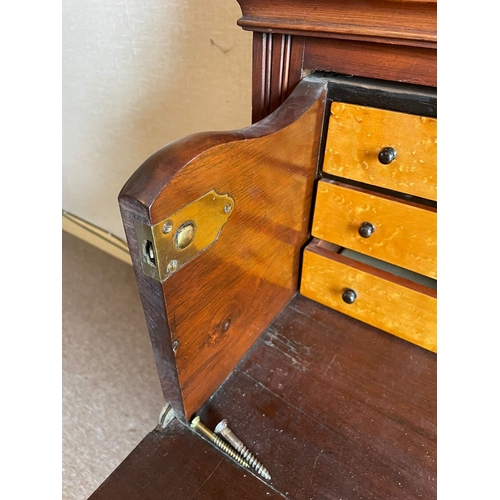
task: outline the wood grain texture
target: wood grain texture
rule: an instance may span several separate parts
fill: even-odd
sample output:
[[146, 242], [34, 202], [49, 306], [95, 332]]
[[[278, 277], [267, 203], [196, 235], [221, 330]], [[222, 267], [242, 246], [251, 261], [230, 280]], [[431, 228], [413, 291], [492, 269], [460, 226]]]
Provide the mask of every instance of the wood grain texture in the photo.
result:
[[[120, 201], [126, 212], [130, 204], [139, 206], [147, 212], [149, 225], [154, 224], [213, 189], [220, 193], [229, 193], [234, 199], [234, 210], [216, 244], [181, 269], [161, 285], [155, 282], [150, 285], [155, 291], [154, 297], [150, 297], [149, 278], [141, 278], [145, 303], [155, 298], [155, 307], [167, 309], [167, 323], [161, 317], [147, 323], [157, 343], [156, 348], [162, 363], [175, 366], [177, 378], [169, 376], [165, 388], [173, 385], [172, 394], [176, 399], [181, 393], [183, 412], [176, 410], [180, 418], [190, 417], [221, 384], [255, 340], [297, 291], [300, 250], [308, 236], [311, 196], [318, 165], [319, 143], [321, 138], [326, 96], [326, 82], [305, 79], [301, 82], [287, 101], [273, 114], [255, 125], [239, 131], [222, 134], [199, 134], [164, 147], [147, 160], [132, 177], [122, 190]], [[169, 402], [172, 396], [169, 388], [164, 395]], [[170, 358], [175, 343], [175, 364]], [[156, 302], [157, 296], [163, 299], [162, 307]]]
[[300, 80], [303, 56], [304, 42], [304, 37], [283, 34], [261, 33], [254, 33], [253, 39], [252, 94], [252, 123], [259, 121], [279, 107], [286, 99]]
[[[318, 182], [312, 229], [313, 236], [427, 276], [436, 279], [437, 275], [437, 215], [435, 209], [357, 188], [324, 179]], [[369, 238], [362, 238], [357, 231], [363, 222], [370, 222], [376, 229]]]
[[94, 493], [89, 500], [167, 500], [229, 500], [240, 499], [253, 500], [257, 498], [283, 499], [282, 495], [246, 471], [176, 420], [173, 420], [165, 431], [156, 430], [147, 435], [113, 473]]
[[178, 415], [183, 415], [183, 403], [168, 326], [163, 294], [161, 284], [143, 273], [140, 257], [140, 246], [137, 240], [135, 225], [136, 221], [146, 224], [150, 224], [150, 217], [147, 208], [131, 196], [120, 196], [119, 202], [120, 210], [141, 301], [150, 337], [163, 394]]
[[316, 70], [431, 86], [437, 86], [437, 58], [436, 1], [403, 1], [371, 0], [368, 9], [365, 1], [319, 0], [308, 2], [300, 0], [239, 0], [243, 15], [238, 23], [245, 29], [254, 31], [253, 45], [252, 122], [257, 122], [278, 107], [304, 75]]
[[333, 72], [341, 74], [380, 79], [436, 87], [437, 83], [437, 50], [429, 48], [346, 40], [307, 37], [304, 50], [303, 69], [308, 70], [317, 70]]
[[271, 485], [288, 498], [298, 500], [344, 499], [349, 500], [382, 499], [405, 500], [436, 498], [436, 355], [352, 318], [297, 295], [261, 337], [218, 392], [199, 411], [203, 421], [212, 428], [223, 418], [228, 418], [228, 424], [267, 468], [272, 476]]
[[[412, 115], [379, 109], [336, 102], [332, 102], [325, 151], [323, 170], [330, 174], [432, 200], [437, 200], [437, 119]], [[387, 165], [380, 164], [378, 154], [385, 147], [393, 147], [397, 152], [396, 160]]]
[[352, 0], [348, 1], [342, 0], [238, 0], [244, 16], [237, 23], [247, 30], [298, 34], [308, 36], [337, 38], [421, 46], [436, 48], [437, 34], [437, 10], [435, 1], [406, 2], [386, 0]]
[[[317, 245], [317, 240], [309, 244], [304, 251], [303, 266], [300, 291], [303, 295], [322, 304], [344, 313], [436, 353], [437, 345], [436, 333], [437, 321], [437, 304], [435, 291], [405, 279], [329, 251]], [[347, 288], [356, 291], [357, 297], [353, 304], [347, 304], [342, 299], [342, 294]]]

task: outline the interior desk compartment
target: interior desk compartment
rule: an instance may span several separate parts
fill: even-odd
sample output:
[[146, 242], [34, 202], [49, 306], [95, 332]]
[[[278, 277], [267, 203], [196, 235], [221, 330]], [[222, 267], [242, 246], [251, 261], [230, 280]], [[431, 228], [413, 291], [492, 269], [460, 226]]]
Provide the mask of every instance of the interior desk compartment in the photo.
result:
[[436, 319], [437, 309], [436, 290], [411, 280], [335, 252], [327, 248], [318, 240], [313, 240], [304, 251], [301, 285], [300, 291], [303, 295], [325, 305], [432, 351], [436, 352]]
[[432, 200], [437, 200], [437, 119], [430, 117], [338, 102], [333, 102], [331, 106], [326, 144], [323, 170], [327, 173], [334, 175]]
[[324, 240], [436, 279], [437, 275], [437, 212], [435, 208], [417, 204], [409, 201], [332, 181], [327, 179], [323, 179], [318, 182], [312, 229], [312, 235]]

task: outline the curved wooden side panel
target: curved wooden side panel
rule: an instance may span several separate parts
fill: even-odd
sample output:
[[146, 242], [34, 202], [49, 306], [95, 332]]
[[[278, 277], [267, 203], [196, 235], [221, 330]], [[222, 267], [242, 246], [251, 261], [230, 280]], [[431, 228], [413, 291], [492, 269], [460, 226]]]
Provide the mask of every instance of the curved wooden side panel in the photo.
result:
[[[190, 418], [215, 391], [262, 332], [287, 303], [297, 290], [300, 252], [308, 237], [313, 184], [317, 174], [319, 150], [325, 111], [326, 83], [312, 77], [303, 80], [280, 108], [263, 120], [245, 129], [229, 133], [198, 134], [166, 146], [151, 156], [127, 182], [118, 198], [164, 394], [180, 418]], [[216, 243], [161, 283], [143, 274], [135, 229], [135, 220], [151, 227], [213, 189], [220, 194], [229, 194], [234, 200], [234, 208]]]

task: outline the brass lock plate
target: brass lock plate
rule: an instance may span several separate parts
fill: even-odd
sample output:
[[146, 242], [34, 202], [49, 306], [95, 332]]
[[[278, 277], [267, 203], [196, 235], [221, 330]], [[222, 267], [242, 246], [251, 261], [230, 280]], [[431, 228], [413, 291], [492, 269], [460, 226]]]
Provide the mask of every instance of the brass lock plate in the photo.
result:
[[182, 208], [153, 226], [148, 226], [138, 222], [135, 224], [142, 268], [145, 274], [161, 282], [165, 281], [181, 268], [207, 249], [217, 241], [223, 227], [233, 212], [235, 204], [234, 199], [228, 194], [218, 194], [214, 189]]

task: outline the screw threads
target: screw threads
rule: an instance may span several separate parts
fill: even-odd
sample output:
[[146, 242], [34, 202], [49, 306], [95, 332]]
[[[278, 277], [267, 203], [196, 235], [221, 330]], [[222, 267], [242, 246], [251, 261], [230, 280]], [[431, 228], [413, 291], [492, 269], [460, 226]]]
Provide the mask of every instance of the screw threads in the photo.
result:
[[249, 465], [255, 469], [258, 473], [266, 479], [270, 481], [271, 477], [267, 470], [250, 451], [246, 446], [242, 446], [237, 450], [244, 459], [248, 461]]
[[267, 470], [257, 459], [236, 435], [228, 428], [226, 418], [219, 423], [215, 429], [215, 432], [222, 435], [248, 463], [256, 472], [267, 480], [271, 480], [271, 476]]
[[190, 427], [199, 431], [212, 442], [238, 463], [247, 469], [249, 466], [248, 462], [241, 457], [238, 453], [206, 427], [200, 420], [200, 416], [196, 416], [191, 422]]
[[213, 441], [216, 446], [217, 446], [224, 451], [231, 457], [239, 463], [244, 467], [247, 468], [249, 467], [249, 463], [245, 460], [220, 438], [216, 436], [215, 435]]

